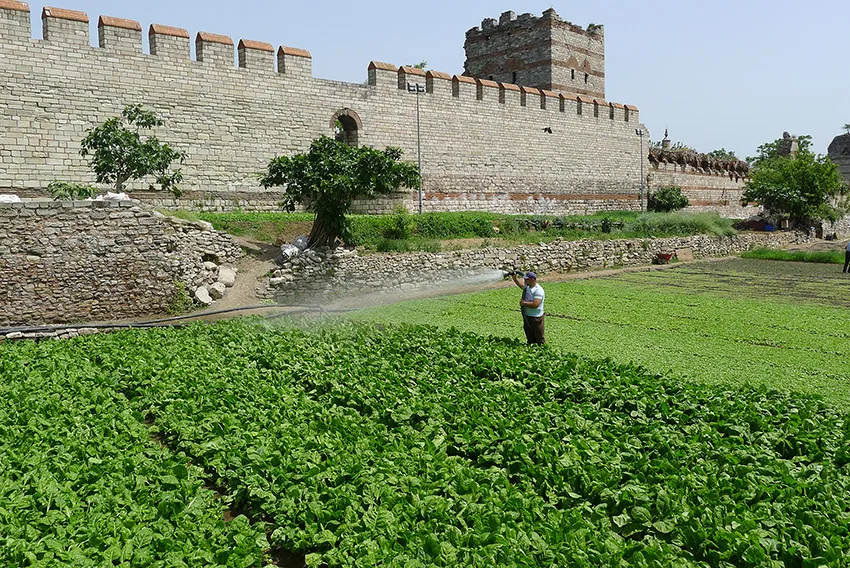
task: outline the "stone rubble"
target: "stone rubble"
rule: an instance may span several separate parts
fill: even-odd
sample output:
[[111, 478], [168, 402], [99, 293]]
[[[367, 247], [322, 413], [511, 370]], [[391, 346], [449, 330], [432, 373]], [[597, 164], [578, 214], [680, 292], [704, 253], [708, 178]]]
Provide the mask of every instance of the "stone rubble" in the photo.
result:
[[210, 297], [214, 300], [219, 300], [223, 298], [227, 289], [225, 285], [219, 281], [208, 286], [208, 292]]
[[194, 300], [200, 304], [205, 307], [211, 306], [214, 300], [211, 295], [206, 286], [201, 286], [195, 290], [194, 296]]
[[225, 266], [220, 266], [218, 273], [218, 278], [217, 282], [222, 284], [228, 288], [235, 286], [236, 276], [236, 271], [234, 268]]

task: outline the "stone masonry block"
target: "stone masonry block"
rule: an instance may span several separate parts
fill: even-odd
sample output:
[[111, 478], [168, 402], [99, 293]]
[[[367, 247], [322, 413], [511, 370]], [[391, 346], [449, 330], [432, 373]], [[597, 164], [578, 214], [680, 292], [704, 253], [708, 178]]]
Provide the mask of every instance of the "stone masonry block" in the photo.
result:
[[11, 0], [0, 0], [0, 35], [8, 38], [13, 41], [27, 41], [31, 39], [30, 24], [30, 9], [28, 4]]
[[240, 68], [263, 70], [264, 71], [273, 71], [274, 67], [274, 47], [268, 43], [241, 39], [238, 45], [238, 64]]
[[217, 66], [229, 67], [233, 67], [234, 47], [233, 40], [227, 36], [203, 32], [199, 32], [196, 37], [196, 57], [199, 62], [211, 63]]
[[287, 74], [293, 77], [312, 78], [312, 57], [309, 51], [296, 48], [281, 46], [277, 52], [278, 64], [278, 72]]
[[89, 46], [89, 20], [86, 13], [78, 11], [49, 7], [44, 7], [42, 13], [43, 35], [45, 41], [57, 44], [84, 46]]
[[105, 16], [99, 16], [98, 27], [99, 47], [121, 52], [142, 53], [142, 41], [141, 26], [138, 21], [124, 19]]
[[396, 90], [398, 87], [398, 68], [392, 64], [373, 61], [368, 65], [368, 84], [383, 90], [388, 89]]
[[156, 24], [152, 24], [149, 29], [149, 42], [151, 55], [163, 57], [187, 60], [190, 58], [190, 37], [188, 31], [184, 29]]
[[398, 69], [398, 88], [401, 90], [407, 90], [409, 83], [419, 84], [425, 89], [426, 83], [426, 74], [424, 70], [413, 67], [403, 66]]
[[477, 84], [474, 78], [460, 75], [456, 75], [452, 77], [452, 93], [454, 97], [469, 101], [476, 99], [477, 88]]
[[428, 93], [434, 94], [439, 96], [448, 97], [452, 95], [452, 79], [451, 75], [444, 73], [429, 70], [426, 74], [426, 89]]
[[514, 107], [520, 106], [521, 97], [520, 96], [520, 87], [514, 84], [506, 83], [498, 83], [499, 93], [499, 101], [500, 103]]

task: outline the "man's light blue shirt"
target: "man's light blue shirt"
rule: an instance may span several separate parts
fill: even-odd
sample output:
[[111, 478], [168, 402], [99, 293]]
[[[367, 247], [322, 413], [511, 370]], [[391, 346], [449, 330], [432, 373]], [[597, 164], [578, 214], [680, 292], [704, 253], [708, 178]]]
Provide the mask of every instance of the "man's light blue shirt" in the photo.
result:
[[523, 306], [522, 310], [524, 315], [532, 317], [539, 317], [544, 315], [544, 305], [545, 293], [542, 287], [538, 283], [533, 287], [525, 286], [523, 297], [525, 301], [532, 301], [536, 298], [540, 298], [541, 302], [538, 308], [531, 308]]

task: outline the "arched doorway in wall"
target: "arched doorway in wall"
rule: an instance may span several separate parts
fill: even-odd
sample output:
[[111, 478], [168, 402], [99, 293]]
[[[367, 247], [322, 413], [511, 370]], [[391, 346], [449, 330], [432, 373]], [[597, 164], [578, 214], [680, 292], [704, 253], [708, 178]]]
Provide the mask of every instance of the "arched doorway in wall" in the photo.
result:
[[330, 125], [336, 140], [341, 141], [351, 146], [358, 147], [360, 133], [362, 130], [362, 122], [358, 114], [350, 109], [346, 108], [338, 111], [334, 114], [330, 122]]

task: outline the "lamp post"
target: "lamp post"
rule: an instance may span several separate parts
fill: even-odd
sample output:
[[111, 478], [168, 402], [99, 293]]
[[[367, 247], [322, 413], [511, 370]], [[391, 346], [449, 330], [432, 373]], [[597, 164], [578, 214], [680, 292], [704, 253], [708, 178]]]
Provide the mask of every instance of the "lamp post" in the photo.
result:
[[641, 213], [645, 213], [644, 204], [644, 192], [645, 194], [644, 177], [643, 145], [644, 131], [639, 128], [634, 130], [640, 141], [640, 202]]
[[416, 104], [417, 126], [417, 149], [418, 165], [420, 176], [418, 192], [419, 204], [419, 214], [422, 214], [423, 210], [422, 170], [421, 153], [421, 141], [420, 118], [419, 93], [425, 92], [425, 88], [422, 84], [407, 82], [407, 88], [408, 92], [416, 93]]

